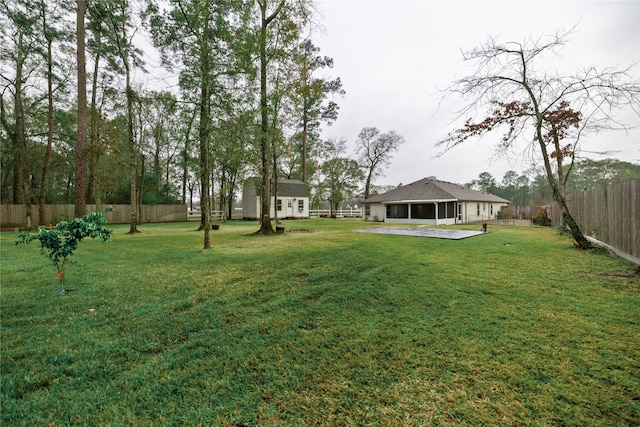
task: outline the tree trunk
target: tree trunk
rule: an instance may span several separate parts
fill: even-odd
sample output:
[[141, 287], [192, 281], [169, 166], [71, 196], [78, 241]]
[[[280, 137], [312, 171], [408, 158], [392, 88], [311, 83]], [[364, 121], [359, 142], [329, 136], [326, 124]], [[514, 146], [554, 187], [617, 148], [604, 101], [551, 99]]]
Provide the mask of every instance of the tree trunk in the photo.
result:
[[274, 221], [277, 229], [278, 223], [278, 211], [277, 207], [278, 193], [277, 170], [277, 158], [274, 149], [273, 162], [273, 180], [272, 184], [273, 188], [273, 192], [274, 214]]
[[592, 247], [591, 242], [585, 237], [580, 228], [568, 209], [565, 196], [559, 192], [556, 186], [552, 184], [553, 195], [554, 199], [558, 204], [562, 214], [563, 222], [570, 230], [572, 237], [575, 241], [575, 246], [579, 249], [588, 249]]
[[85, 43], [85, 24], [84, 20], [86, 11], [86, 0], [77, 0], [77, 53], [78, 107], [77, 130], [76, 161], [75, 207], [75, 217], [81, 217], [85, 215], [86, 211], [86, 150], [87, 126], [86, 74]]
[[162, 128], [160, 124], [157, 124], [154, 130], [154, 139], [155, 145], [154, 149], [153, 170], [154, 177], [156, 178], [158, 185], [161, 181], [161, 163], [160, 159], [161, 155], [162, 133]]
[[235, 174], [234, 176], [230, 181], [230, 183], [228, 189], [227, 201], [228, 213], [227, 217], [228, 219], [232, 219], [233, 209], [234, 197], [234, 193], [233, 189], [235, 188], [236, 178]]
[[[43, 164], [38, 201], [39, 209], [39, 224], [44, 226], [44, 220], [45, 214], [44, 210], [46, 199], [47, 178], [53, 142], [53, 99], [52, 70], [53, 66], [52, 51], [52, 38], [47, 35], [47, 65], [48, 69], [47, 82], [47, 96], [48, 100], [47, 123], [47, 144]], [[43, 32], [47, 34], [45, 5], [42, 2], [41, 8], [43, 23]]]
[[208, 78], [211, 68], [209, 56], [208, 36], [210, 8], [206, 7], [204, 26], [201, 33], [201, 51], [200, 75], [201, 80], [199, 131], [200, 155], [201, 204], [202, 219], [201, 226], [204, 232], [203, 249], [211, 249], [210, 227], [211, 205], [209, 195], [210, 195], [209, 148], [209, 132], [211, 108], [211, 96]]
[[371, 184], [372, 176], [372, 171], [370, 168], [369, 171], [367, 175], [365, 186], [364, 199], [366, 199], [369, 197]]
[[127, 148], [129, 157], [130, 198], [130, 229], [128, 234], [140, 233], [137, 227], [138, 223], [138, 204], [137, 171], [137, 152], [134, 138], [133, 121], [133, 109], [134, 93], [130, 83], [130, 68], [128, 60], [128, 54], [121, 52], [123, 62], [125, 70], [127, 110], [127, 140], [128, 144]]
[[307, 143], [308, 121], [309, 121], [308, 116], [308, 111], [307, 98], [305, 93], [305, 98], [303, 102], [304, 103], [303, 110], [303, 122], [302, 145], [302, 182], [307, 182]]
[[99, 65], [101, 57], [101, 46], [100, 33], [96, 33], [98, 49], [94, 59], [94, 67], [92, 81], [92, 86], [90, 110], [90, 134], [88, 155], [89, 159], [89, 167], [86, 203], [97, 203], [97, 170], [99, 155], [99, 122], [101, 118], [101, 107], [98, 111], [97, 104], [97, 85], [99, 70]]
[[[190, 116], [187, 127], [186, 126], [184, 148], [182, 162], [183, 160], [182, 169], [182, 202], [186, 203], [187, 188], [188, 174], [188, 170], [190, 147], [190, 137], [192, 125], [195, 118], [196, 111], [195, 108], [193, 112]], [[190, 188], [190, 192], [192, 196], [192, 193]]]
[[[562, 185], [560, 184], [564, 178], [561, 176], [556, 180], [549, 160], [550, 156], [547, 150], [546, 145], [542, 136], [542, 115], [538, 113], [537, 117], [536, 138], [540, 147], [543, 159], [548, 181], [551, 187], [553, 199], [557, 202], [561, 210], [564, 224], [569, 227], [572, 236], [575, 241], [575, 246], [580, 249], [590, 249], [592, 246], [588, 239], [584, 236], [577, 223], [570, 213], [566, 201]], [[558, 173], [561, 173], [561, 168]]]
[[142, 215], [142, 210], [143, 196], [145, 189], [145, 183], [146, 165], [145, 163], [146, 159], [145, 155], [139, 155], [141, 165], [139, 179], [137, 183], [137, 201], [136, 205], [138, 222], [140, 222]]
[[[31, 229], [33, 224], [31, 206], [30, 166], [28, 156], [27, 142], [25, 132], [25, 123], [24, 110], [22, 96], [23, 67], [24, 61], [22, 57], [23, 39], [21, 33], [19, 44], [18, 54], [21, 58], [17, 60], [16, 74], [15, 111], [15, 133], [16, 159], [19, 159], [20, 166], [16, 169], [19, 173], [19, 179], [14, 178], [14, 182], [19, 182], [14, 191], [14, 199], [16, 195], [19, 201], [25, 203], [26, 212], [25, 225], [27, 229]], [[17, 188], [17, 195], [15, 192]]]
[[266, 2], [260, 4], [261, 10], [260, 50], [260, 99], [261, 121], [261, 133], [260, 137], [261, 145], [261, 172], [262, 176], [261, 197], [261, 224], [257, 234], [265, 234], [267, 235], [275, 233], [270, 220], [271, 196], [271, 170], [270, 166], [271, 156], [271, 149], [268, 131], [268, 115], [267, 92], [267, 57], [266, 53], [267, 33], [267, 28], [269, 23], [276, 15], [271, 15], [270, 19], [266, 18]]

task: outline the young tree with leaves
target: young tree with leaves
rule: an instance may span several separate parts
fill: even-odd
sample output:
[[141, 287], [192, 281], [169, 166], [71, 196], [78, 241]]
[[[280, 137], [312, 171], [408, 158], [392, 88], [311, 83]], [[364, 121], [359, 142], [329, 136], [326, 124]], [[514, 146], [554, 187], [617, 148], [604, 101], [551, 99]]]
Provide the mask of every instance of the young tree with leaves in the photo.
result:
[[86, 199], [88, 204], [101, 203], [101, 183], [99, 177], [99, 162], [106, 148], [101, 139], [103, 127], [105, 123], [104, 112], [108, 101], [117, 97], [117, 89], [113, 86], [117, 76], [121, 73], [122, 68], [117, 65], [118, 59], [118, 51], [113, 37], [109, 37], [109, 3], [102, 1], [92, 1], [87, 4], [87, 53], [92, 56], [93, 68], [91, 75], [91, 97], [89, 102], [87, 156], [87, 182]]
[[223, 87], [219, 80], [223, 77], [237, 72], [230, 45], [234, 38], [234, 23], [243, 23], [242, 8], [243, 4], [238, 1], [219, 2], [212, 0], [171, 0], [167, 5], [151, 4], [147, 12], [155, 45], [160, 49], [165, 67], [170, 67], [178, 61], [180, 68], [180, 85], [184, 91], [193, 97], [198, 113], [199, 172], [201, 191], [202, 228], [204, 232], [204, 249], [211, 249], [210, 229], [211, 217], [211, 184], [212, 169], [211, 152], [212, 136], [214, 131], [212, 110], [216, 105], [216, 95], [222, 94], [215, 92]]
[[39, 217], [39, 223], [44, 225], [46, 196], [51, 156], [53, 148], [54, 132], [54, 82], [59, 80], [54, 71], [56, 65], [55, 63], [53, 49], [55, 41], [59, 43], [68, 38], [69, 34], [64, 28], [65, 23], [63, 15], [68, 12], [63, 6], [62, 2], [45, 1], [41, 1], [39, 5], [42, 29], [46, 46], [46, 50], [43, 55], [47, 65], [46, 73], [47, 83], [47, 142], [43, 162], [38, 199]]
[[[36, 233], [22, 234], [16, 244], [28, 244], [34, 241], [38, 240], [43, 251], [51, 260], [56, 268], [57, 273], [56, 277], [60, 282], [61, 287], [60, 291], [65, 292], [64, 284], [65, 266], [67, 259], [73, 255], [78, 246], [79, 242], [86, 238], [100, 238], [105, 242], [109, 241], [113, 230], [105, 227], [107, 220], [102, 213], [96, 212], [92, 212], [79, 218], [75, 218], [69, 221], [62, 221], [57, 224], [55, 229], [51, 230], [40, 227]], [[111, 211], [110, 207], [105, 211]]]
[[286, 0], [280, 0], [273, 8], [268, 0], [257, 0], [260, 13], [260, 24], [258, 38], [259, 69], [260, 87], [260, 141], [261, 163], [260, 167], [261, 175], [261, 211], [260, 228], [256, 234], [274, 234], [275, 232], [271, 224], [270, 212], [271, 208], [272, 172], [271, 166], [272, 156], [269, 115], [267, 76], [269, 58], [267, 54], [268, 36], [268, 31], [269, 27], [282, 11], [286, 3]]
[[309, 151], [309, 144], [315, 142], [319, 137], [319, 129], [322, 122], [330, 124], [337, 119], [339, 106], [333, 101], [327, 98], [332, 95], [345, 95], [340, 78], [332, 79], [317, 76], [316, 73], [323, 69], [329, 69], [333, 67], [333, 58], [319, 55], [320, 49], [313, 44], [311, 40], [306, 39], [298, 46], [293, 57], [293, 65], [295, 69], [295, 75], [293, 85], [292, 98], [299, 128], [298, 134], [300, 142], [301, 181], [307, 182], [308, 175], [307, 166], [307, 159]]
[[26, 207], [26, 227], [31, 228], [33, 223], [32, 214], [31, 162], [29, 158], [26, 119], [25, 99], [29, 96], [27, 92], [35, 70], [39, 67], [40, 61], [35, 59], [41, 44], [37, 30], [40, 17], [38, 8], [33, 8], [30, 3], [22, 0], [9, 1], [1, 0], [1, 6], [0, 24], [2, 28], [0, 48], [0, 55], [3, 59], [0, 75], [2, 85], [0, 103], [0, 121], [11, 142], [12, 172], [12, 199], [15, 204], [24, 203]]
[[364, 199], [369, 197], [373, 179], [382, 175], [382, 168], [389, 164], [393, 152], [398, 150], [399, 145], [405, 141], [403, 137], [399, 135], [394, 131], [381, 134], [377, 128], [373, 127], [366, 127], [361, 130], [356, 141], [357, 151], [357, 160], [361, 168], [365, 170], [366, 180], [365, 178]]
[[[541, 158], [554, 199], [560, 207], [565, 225], [569, 228], [578, 249], [591, 247], [566, 204], [565, 187], [579, 149], [581, 137], [588, 132], [596, 132], [614, 129], [620, 125], [614, 113], [628, 107], [635, 112], [640, 111], [640, 85], [634, 77], [633, 67], [620, 70], [610, 68], [602, 71], [594, 67], [587, 68], [580, 72], [566, 75], [551, 74], [536, 66], [542, 61], [545, 55], [553, 53], [564, 46], [570, 33], [564, 33], [522, 43], [500, 43], [493, 39], [483, 45], [464, 54], [464, 60], [476, 63], [476, 72], [469, 76], [456, 80], [445, 91], [445, 96], [460, 95], [467, 102], [457, 118], [466, 118], [465, 124], [437, 143], [447, 151], [471, 138], [483, 135], [498, 129], [506, 129], [498, 146], [500, 152], [511, 150], [526, 135], [533, 131], [534, 143]], [[478, 121], [468, 116], [487, 108], [486, 117]]]
[[138, 233], [138, 197], [137, 176], [138, 152], [134, 130], [134, 105], [136, 94], [132, 85], [132, 68], [137, 67], [141, 69], [143, 64], [141, 57], [142, 53], [134, 44], [133, 40], [136, 30], [134, 22], [135, 17], [132, 12], [129, 0], [105, 0], [106, 25], [109, 30], [107, 34], [112, 44], [124, 70], [125, 82], [126, 110], [126, 121], [127, 131], [125, 141], [125, 150], [128, 156], [128, 169], [130, 180], [130, 227], [129, 234]]
[[342, 139], [337, 141], [333, 140], [323, 141], [321, 150], [324, 154], [324, 160], [320, 167], [320, 176], [318, 182], [317, 189], [330, 204], [331, 213], [331, 217], [335, 218], [337, 209], [340, 202], [353, 195], [356, 191], [364, 175], [357, 161], [349, 158], [345, 156], [346, 148], [346, 140]]

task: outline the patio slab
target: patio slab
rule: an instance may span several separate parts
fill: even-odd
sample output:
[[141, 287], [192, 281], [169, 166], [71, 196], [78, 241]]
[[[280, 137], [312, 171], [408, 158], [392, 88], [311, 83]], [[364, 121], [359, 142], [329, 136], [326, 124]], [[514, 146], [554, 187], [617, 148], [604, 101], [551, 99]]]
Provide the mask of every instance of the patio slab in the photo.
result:
[[375, 228], [358, 230], [353, 230], [359, 232], [364, 232], [382, 234], [402, 235], [419, 237], [436, 238], [454, 240], [459, 240], [483, 234], [485, 234], [481, 231], [460, 230], [438, 229], [411, 227], [383, 227], [379, 228]]

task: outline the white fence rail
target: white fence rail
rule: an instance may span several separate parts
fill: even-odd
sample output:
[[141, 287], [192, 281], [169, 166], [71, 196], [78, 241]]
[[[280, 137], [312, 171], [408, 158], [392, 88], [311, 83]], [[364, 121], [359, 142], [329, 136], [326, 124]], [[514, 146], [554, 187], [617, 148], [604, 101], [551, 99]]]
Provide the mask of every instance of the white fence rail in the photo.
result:
[[[218, 210], [212, 210], [210, 217], [211, 221], [220, 221], [224, 222], [227, 218], [226, 212]], [[201, 211], [188, 211], [187, 216], [187, 221], [200, 221], [202, 217]]]
[[[337, 218], [362, 218], [362, 209], [355, 209], [351, 208], [349, 209], [339, 209], [334, 212]], [[331, 210], [327, 209], [311, 209], [309, 212], [310, 218], [320, 218], [331, 217]]]

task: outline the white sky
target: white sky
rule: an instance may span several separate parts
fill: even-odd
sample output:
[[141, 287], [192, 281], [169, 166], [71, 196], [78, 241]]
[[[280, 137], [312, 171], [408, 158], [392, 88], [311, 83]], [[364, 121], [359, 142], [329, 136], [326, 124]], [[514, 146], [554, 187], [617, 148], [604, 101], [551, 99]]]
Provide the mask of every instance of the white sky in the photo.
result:
[[[493, 142], [502, 137], [499, 132], [479, 140], [469, 141], [438, 158], [434, 157], [440, 150], [433, 145], [455, 127], [449, 123], [453, 118], [453, 106], [437, 109], [440, 96], [437, 91], [449, 85], [454, 80], [471, 73], [462, 60], [461, 50], [469, 50], [488, 40], [491, 35], [502, 41], [522, 41], [531, 36], [537, 37], [579, 25], [556, 62], [560, 70], [569, 71], [591, 65], [623, 67], [640, 62], [640, 1], [571, 1], [567, 2], [479, 1], [472, 2], [416, 0], [324, 0], [317, 3], [324, 32], [312, 35], [313, 42], [321, 48], [321, 54], [334, 58], [334, 68], [326, 76], [341, 78], [346, 95], [335, 99], [340, 107], [338, 120], [330, 127], [324, 126], [323, 137], [346, 138], [353, 155], [356, 137], [363, 127], [376, 127], [383, 132], [394, 130], [407, 140], [394, 155], [390, 166], [376, 184], [383, 185], [406, 184], [428, 176], [435, 176], [439, 179], [463, 184], [477, 178], [481, 172], [490, 172], [499, 183], [505, 172], [512, 169], [521, 174], [532, 162], [521, 157], [497, 161], [491, 159]], [[619, 131], [582, 140], [583, 151], [616, 151], [608, 156], [640, 163], [640, 132], [637, 128], [628, 134]], [[638, 116], [630, 116], [633, 124], [640, 124]], [[640, 82], [640, 67], [635, 67], [636, 76]], [[597, 160], [603, 157], [584, 155]]]

